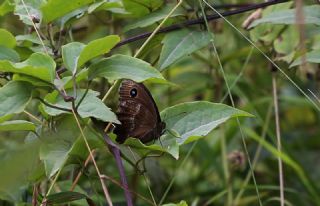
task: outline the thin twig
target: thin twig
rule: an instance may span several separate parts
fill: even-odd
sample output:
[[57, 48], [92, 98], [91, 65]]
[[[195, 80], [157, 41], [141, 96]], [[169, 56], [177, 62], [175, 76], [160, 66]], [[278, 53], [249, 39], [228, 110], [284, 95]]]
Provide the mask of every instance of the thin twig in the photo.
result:
[[[211, 35], [211, 43], [214, 50], [214, 54], [217, 59], [219, 65], [219, 69], [225, 82], [225, 83], [229, 96], [232, 105], [235, 109], [235, 105], [228, 81], [227, 80], [225, 72], [222, 64], [216, 47], [214, 43], [214, 38], [210, 29], [208, 25], [208, 21], [206, 19], [205, 21], [206, 27], [208, 31]], [[262, 203], [260, 198], [260, 194], [258, 189], [254, 172], [253, 172], [251, 160], [249, 154], [242, 129], [239, 118], [238, 117], [236, 118], [238, 127], [240, 132], [244, 150], [247, 158], [248, 163], [251, 173], [257, 195], [257, 198], [260, 206], [262, 206]], [[211, 8], [211, 9], [219, 14], [208, 2], [204, 0], [201, 1], [203, 2]], [[203, 11], [203, 7], [202, 4], [199, 0], [199, 3]]]
[[93, 154], [86, 137], [80, 124], [79, 120], [75, 111], [73, 109], [72, 112], [74, 116], [75, 119], [84, 141], [86, 146], [88, 150], [94, 165], [99, 177], [102, 187], [104, 194], [109, 205], [109, 206], [113, 206], [113, 204], [107, 188], [103, 180], [103, 178], [101, 178], [101, 174], [96, 162], [94, 158]]
[[39, 123], [43, 125], [45, 125], [41, 120], [29, 112], [25, 110], [23, 112], [27, 115], [32, 119], [33, 119]]
[[51, 104], [47, 102], [39, 97], [35, 97], [35, 99], [37, 99], [42, 103], [49, 107], [59, 110], [67, 112], [72, 112], [72, 110], [70, 109], [59, 107]]
[[110, 181], [123, 189], [128, 189], [130, 193], [137, 195], [139, 197], [151, 205], [154, 205], [154, 203], [145, 197], [138, 193], [132, 190], [129, 189], [131, 188], [125, 188], [121, 183], [114, 179], [108, 176], [104, 175], [102, 175], [102, 179], [103, 178], [110, 180]]
[[[75, 179], [72, 184], [71, 189], [70, 187], [70, 191], [73, 191], [82, 174], [82, 170], [80, 170], [77, 175]], [[91, 159], [91, 156], [90, 153], [85, 161], [83, 169], [87, 166]], [[92, 155], [95, 156], [95, 150], [92, 150]]]

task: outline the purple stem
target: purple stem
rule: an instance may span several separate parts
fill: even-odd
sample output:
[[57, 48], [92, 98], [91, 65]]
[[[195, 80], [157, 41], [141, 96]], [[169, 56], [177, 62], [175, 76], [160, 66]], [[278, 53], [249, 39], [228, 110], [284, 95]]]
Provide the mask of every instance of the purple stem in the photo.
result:
[[124, 167], [122, 162], [120, 150], [118, 146], [112, 142], [112, 141], [109, 136], [105, 133], [103, 133], [103, 136], [105, 140], [108, 145], [109, 150], [111, 151], [114, 156], [120, 174], [121, 182], [121, 183], [124, 188], [125, 196], [127, 203], [128, 206], [133, 206], [132, 197], [130, 192], [129, 189], [126, 176], [125, 173]]

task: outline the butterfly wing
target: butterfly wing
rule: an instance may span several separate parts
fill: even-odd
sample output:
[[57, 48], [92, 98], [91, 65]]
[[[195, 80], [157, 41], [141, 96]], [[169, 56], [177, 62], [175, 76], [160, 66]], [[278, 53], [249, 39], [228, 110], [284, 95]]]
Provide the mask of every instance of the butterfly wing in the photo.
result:
[[119, 105], [117, 113], [117, 116], [122, 125], [116, 125], [114, 132], [117, 136], [117, 142], [122, 143], [129, 137], [139, 138], [143, 142], [145, 143], [159, 137], [164, 127], [164, 123], [162, 123], [160, 117], [159, 112], [155, 103], [150, 93], [146, 87], [141, 83], [137, 83], [131, 80], [123, 80], [119, 92]]

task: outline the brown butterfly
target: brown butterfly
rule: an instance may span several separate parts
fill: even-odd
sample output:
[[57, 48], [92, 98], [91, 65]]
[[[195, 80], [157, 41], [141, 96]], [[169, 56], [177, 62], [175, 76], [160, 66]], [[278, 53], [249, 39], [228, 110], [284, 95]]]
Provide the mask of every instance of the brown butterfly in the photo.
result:
[[119, 104], [118, 109], [116, 114], [122, 125], [116, 125], [114, 132], [117, 136], [116, 142], [122, 143], [129, 137], [138, 138], [141, 142], [146, 143], [159, 138], [162, 134], [165, 128], [165, 123], [161, 121], [158, 109], [155, 102], [147, 88], [141, 83], [137, 83], [131, 80], [127, 79], [123, 80], [119, 90]]

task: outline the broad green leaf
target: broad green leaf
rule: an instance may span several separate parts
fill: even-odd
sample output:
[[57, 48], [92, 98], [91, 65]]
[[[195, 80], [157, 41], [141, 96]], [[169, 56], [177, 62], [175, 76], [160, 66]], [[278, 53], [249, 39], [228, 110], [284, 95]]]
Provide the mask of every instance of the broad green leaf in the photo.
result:
[[71, 143], [66, 143], [59, 140], [56, 140], [56, 142], [51, 144], [47, 144], [47, 145], [41, 147], [40, 154], [40, 159], [44, 161], [46, 174], [47, 177], [51, 177], [61, 168], [68, 157], [68, 154], [71, 147]]
[[16, 41], [27, 41], [31, 42], [35, 44], [39, 44], [40, 46], [41, 42], [42, 41], [40, 41], [38, 36], [34, 34], [27, 34], [23, 35], [18, 35], [15, 37]]
[[[80, 131], [73, 115], [65, 115], [64, 117], [60, 118], [55, 127], [57, 131], [46, 131], [43, 133], [41, 133], [42, 137], [45, 141], [41, 146], [40, 151], [40, 159], [43, 160], [45, 167], [45, 172], [48, 177], [52, 177], [57, 171], [65, 166], [69, 163], [73, 163], [69, 160], [70, 156], [76, 156], [85, 159], [88, 155], [88, 151]], [[85, 129], [83, 131], [90, 145], [91, 149], [95, 149], [101, 145], [105, 146], [105, 144], [101, 143], [101, 139], [99, 138], [86, 127], [83, 125], [81, 126]]]
[[66, 68], [74, 74], [76, 73], [77, 69], [78, 68], [88, 61], [98, 56], [109, 52], [120, 40], [119, 36], [115, 35], [111, 35], [103, 38], [97, 39], [93, 41], [92, 41], [87, 45], [77, 42], [73, 42], [63, 46], [62, 49], [62, 55]]
[[114, 13], [128, 14], [124, 9], [123, 5], [121, 1], [122, 0], [118, 0], [108, 1], [104, 0], [104, 1], [97, 2], [89, 6], [88, 11], [89, 14], [95, 11], [105, 10], [110, 11]]
[[68, 13], [60, 18], [56, 20], [57, 24], [60, 25], [61, 28], [67, 26], [68, 23], [71, 22], [73, 21], [71, 20], [76, 20], [82, 18], [86, 13], [88, 8], [87, 7], [87, 6], [83, 7], [82, 7], [72, 11], [73, 12]]
[[15, 81], [23, 81], [28, 82], [35, 86], [40, 87], [48, 87], [48, 89], [52, 89], [52, 84], [46, 81], [44, 81], [40, 79], [27, 75], [23, 74], [14, 74], [12, 78]]
[[84, 194], [77, 192], [65, 191], [67, 192], [63, 192], [52, 194], [46, 197], [46, 204], [50, 205], [55, 204], [65, 204], [74, 201], [82, 199], [87, 199], [88, 197]]
[[40, 152], [40, 159], [44, 162], [45, 170], [47, 177], [51, 177], [62, 167], [69, 156], [69, 152], [71, 149], [75, 141], [80, 134], [79, 128], [78, 128], [74, 118], [72, 115], [65, 117], [60, 119], [56, 126], [56, 132], [50, 131], [45, 131], [41, 134], [45, 142], [41, 145]]
[[175, 158], [175, 159], [179, 159], [179, 146], [175, 138], [171, 135], [166, 134], [160, 137], [160, 140], [156, 140], [154, 144], [148, 145], [143, 144], [139, 139], [135, 138], [129, 138], [126, 140], [124, 144], [136, 149], [142, 156], [146, 155], [150, 150], [153, 151], [165, 152], [169, 154]]
[[[92, 117], [106, 122], [110, 122], [119, 123], [115, 114], [97, 97], [98, 93], [91, 90], [89, 90], [79, 107], [78, 110], [79, 115], [83, 118]], [[45, 101], [46, 101], [58, 107], [71, 110], [72, 106], [72, 102], [65, 102], [63, 98], [57, 93], [59, 92], [54, 91], [54, 92], [49, 94], [45, 97]], [[64, 113], [68, 113], [68, 112], [56, 109], [43, 105], [44, 107], [44, 111], [48, 114], [52, 116], [56, 116]], [[82, 90], [77, 92], [76, 106], [78, 104], [80, 100], [83, 96], [85, 92], [86, 91]], [[67, 92], [70, 96], [73, 95], [73, 90], [69, 90], [71, 91], [67, 91]]]
[[81, 52], [85, 46], [85, 44], [78, 42], [72, 42], [68, 44], [63, 46], [62, 47], [62, 57], [65, 65], [68, 70], [72, 72], [72, 74], [75, 74], [77, 70], [79, 57]]
[[274, 48], [276, 51], [277, 52], [283, 54], [289, 54], [295, 50], [298, 45], [299, 41], [299, 34], [298, 29], [294, 26], [289, 26], [286, 30], [282, 32], [281, 36], [274, 41]]
[[115, 35], [111, 35], [103, 38], [97, 39], [93, 41], [92, 41], [87, 45], [84, 47], [80, 55], [78, 62], [78, 67], [82, 66], [83, 64], [92, 59], [98, 56], [109, 52], [120, 40], [119, 36]]
[[166, 124], [166, 129], [164, 135], [160, 136], [160, 140], [156, 140], [154, 144], [146, 145], [140, 142], [140, 140], [133, 138], [128, 138], [124, 144], [129, 145], [139, 151], [143, 155], [149, 150], [164, 152], [168, 153], [178, 160], [179, 156], [179, 146], [196, 140], [204, 137], [215, 128], [226, 121], [231, 118], [244, 116], [251, 117], [253, 116], [248, 113], [223, 104], [212, 103], [210, 102], [200, 101], [198, 102], [191, 102], [179, 104], [172, 107], [168, 108], [161, 112], [161, 118]]
[[33, 133], [36, 129], [36, 126], [31, 122], [30, 122], [23, 120], [11, 120], [13, 121], [8, 121], [1, 123], [0, 124], [0, 131], [33, 131]]
[[74, 0], [70, 1], [60, 0], [49, 0], [41, 9], [43, 14], [43, 18], [45, 22], [50, 22], [65, 15], [66, 14], [91, 3], [95, 1], [93, 0]]
[[[305, 54], [306, 60], [307, 62], [314, 63], [320, 63], [320, 50], [314, 50]], [[300, 57], [296, 59], [290, 66], [290, 68], [298, 65], [302, 64], [302, 57]]]
[[[251, 32], [250, 33], [250, 38], [255, 42], [261, 40], [267, 43], [272, 42], [276, 39], [284, 28], [284, 25], [283, 25], [262, 24], [249, 31]], [[268, 15], [273, 12], [278, 11], [286, 10], [292, 7], [293, 3], [294, 2], [288, 2], [286, 3], [278, 4], [270, 6], [264, 9], [262, 13], [263, 17]]]
[[166, 123], [167, 130], [173, 130], [180, 134], [180, 138], [176, 138], [179, 145], [186, 144], [195, 140], [201, 138], [205, 136], [211, 131], [218, 126], [226, 121], [231, 118], [244, 116], [245, 117], [252, 117], [252, 115], [248, 113], [229, 106], [223, 104], [207, 102], [203, 101], [197, 102], [191, 102], [179, 104], [172, 107], [167, 108], [161, 112], [162, 121]]
[[0, 71], [3, 72], [9, 72], [21, 74], [25, 74], [45, 81], [53, 83], [53, 81], [55, 77], [55, 69], [56, 65], [53, 59], [49, 56], [42, 53], [33, 53], [28, 59], [24, 61], [19, 63], [15, 63], [5, 60], [0, 60]]
[[[33, 24], [30, 18], [31, 17], [37, 19], [40, 23], [42, 20], [42, 14], [40, 10], [40, 8], [45, 2], [45, 0], [26, 0], [24, 1], [16, 1], [15, 6], [14, 14], [17, 15], [22, 22], [27, 25], [33, 26]], [[36, 27], [40, 26], [41, 25], [35, 22]]]
[[32, 87], [33, 86], [26, 82], [15, 81], [11, 81], [5, 85], [1, 88], [0, 89], [0, 117], [3, 117], [8, 115], [13, 114], [21, 113], [25, 108], [31, 99]]
[[[158, 10], [147, 15], [129, 24], [129, 25], [124, 28], [124, 31], [126, 31], [137, 28], [142, 28], [148, 26], [157, 22], [163, 19], [168, 15], [175, 5], [171, 4], [169, 4]], [[170, 17], [180, 16], [183, 15], [183, 10], [180, 8], [178, 8]]]
[[9, 1], [11, 0], [5, 0], [0, 6], [0, 16], [2, 16], [14, 10], [14, 4]]
[[41, 166], [39, 162], [39, 141], [35, 141], [21, 145], [11, 142], [9, 143], [8, 139], [5, 147], [2, 146], [0, 152], [0, 163], [1, 167], [0, 174], [0, 197], [3, 201], [3, 199], [14, 202], [22, 202], [21, 198], [26, 189], [28, 185], [33, 184], [30, 178], [32, 176], [38, 171]]
[[20, 59], [19, 54], [14, 50], [13, 49], [2, 46], [0, 46], [0, 60], [7, 60], [13, 62], [18, 62]]
[[153, 78], [160, 79], [164, 79], [160, 72], [158, 71], [148, 63], [136, 58], [130, 56], [120, 55], [114, 55], [111, 57], [103, 60], [95, 64], [94, 64], [89, 67], [89, 80], [98, 77], [102, 77], [106, 78], [110, 82], [120, 79], [131, 79], [137, 82], [141, 82], [148, 79]]
[[135, 17], [139, 17], [143, 16], [160, 7], [163, 3], [163, 1], [161, 0], [134, 0], [136, 1], [128, 0], [124, 0], [121, 2], [123, 2], [125, 9]]
[[[280, 10], [271, 13], [267, 15], [260, 19], [254, 21], [250, 26], [250, 28], [254, 27], [260, 24], [270, 23], [273, 24], [296, 24], [296, 10], [295, 8], [293, 9]], [[303, 8], [304, 16], [304, 20], [305, 24], [314, 24], [319, 26], [320, 24], [320, 6], [318, 5], [312, 5], [310, 6], [306, 6]]]
[[163, 70], [179, 59], [186, 55], [188, 55], [204, 47], [209, 43], [211, 38], [209, 33], [205, 32], [185, 30], [173, 32], [166, 35], [162, 42], [163, 46], [160, 56], [158, 67], [160, 71]]
[[15, 47], [16, 43], [15, 37], [8, 31], [4, 29], [1, 29], [0, 27], [0, 46], [2, 46], [6, 47], [11, 48]]

